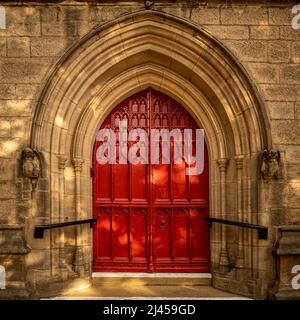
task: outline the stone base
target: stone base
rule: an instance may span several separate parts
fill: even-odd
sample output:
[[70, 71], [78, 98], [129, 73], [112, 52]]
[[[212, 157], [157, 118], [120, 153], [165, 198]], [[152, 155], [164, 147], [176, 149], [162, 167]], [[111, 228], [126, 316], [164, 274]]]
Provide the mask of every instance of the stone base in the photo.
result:
[[239, 281], [235, 279], [235, 270], [233, 270], [226, 275], [225, 275], [221, 273], [217, 273], [217, 272], [213, 274], [213, 286], [218, 289], [244, 296], [249, 297], [255, 299], [264, 299], [258, 294], [257, 285], [257, 280], [253, 279], [244, 279], [243, 281]]

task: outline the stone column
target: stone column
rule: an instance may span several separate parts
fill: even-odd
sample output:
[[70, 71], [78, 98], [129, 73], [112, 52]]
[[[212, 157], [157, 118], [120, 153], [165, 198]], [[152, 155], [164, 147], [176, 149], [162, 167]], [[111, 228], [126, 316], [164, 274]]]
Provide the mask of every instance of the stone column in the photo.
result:
[[[58, 158], [59, 180], [59, 222], [65, 222], [64, 202], [65, 200], [65, 181], [64, 172], [66, 165], [67, 158], [63, 155], [59, 155]], [[67, 280], [67, 272], [65, 256], [65, 237], [64, 228], [59, 228], [59, 265], [60, 273], [62, 276], [63, 280]]]
[[[75, 175], [75, 200], [76, 220], [80, 220], [81, 218], [81, 203], [80, 205], [81, 199], [81, 175], [83, 160], [79, 158], [74, 158], [72, 162], [74, 167]], [[76, 248], [75, 255], [74, 268], [75, 272], [79, 274], [81, 277], [84, 273], [84, 261], [82, 243], [82, 235], [83, 237], [81, 225], [76, 226]]]
[[[221, 218], [224, 219], [226, 218], [226, 172], [229, 161], [225, 158], [222, 158], [217, 161], [219, 166], [220, 174], [220, 199], [221, 201], [220, 206], [221, 214]], [[226, 227], [225, 225], [221, 225], [221, 247], [219, 264], [220, 272], [225, 273], [229, 271], [229, 261], [226, 238]]]
[[[236, 157], [235, 158], [236, 165], [237, 179], [237, 221], [242, 222], [243, 220], [243, 206], [242, 191], [243, 193], [242, 186], [243, 162], [243, 156], [238, 156]], [[236, 259], [235, 266], [237, 269], [237, 276], [238, 280], [242, 276], [240, 271], [244, 268], [244, 241], [243, 237], [244, 233], [243, 229], [239, 227], [236, 228], [238, 228], [237, 235], [238, 233], [237, 242], [237, 255]]]

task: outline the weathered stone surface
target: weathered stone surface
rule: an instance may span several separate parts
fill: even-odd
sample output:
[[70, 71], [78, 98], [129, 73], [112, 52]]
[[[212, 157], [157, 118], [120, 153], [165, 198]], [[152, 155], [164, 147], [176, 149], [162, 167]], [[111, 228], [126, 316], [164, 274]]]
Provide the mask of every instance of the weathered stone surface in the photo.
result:
[[0, 95], [1, 99], [11, 99], [15, 98], [15, 94], [16, 90], [15, 85], [11, 84], [0, 84]]
[[294, 119], [295, 117], [295, 110], [294, 103], [292, 102], [278, 102], [272, 101], [274, 102], [268, 102], [267, 105], [272, 119]]
[[0, 180], [0, 201], [2, 201], [4, 199], [12, 199], [16, 198], [16, 190], [15, 185], [13, 181], [6, 181]]
[[285, 159], [289, 164], [294, 163], [299, 164], [300, 162], [300, 146], [290, 145], [283, 145], [279, 147], [281, 148], [280, 149], [285, 151]]
[[6, 116], [21, 116], [19, 115], [26, 116], [31, 115], [31, 105], [32, 101], [30, 100], [0, 100], [1, 115]]
[[11, 136], [15, 138], [25, 138], [29, 135], [30, 131], [31, 119], [30, 117], [19, 117], [21, 118], [11, 120]]
[[1, 179], [6, 180], [13, 180], [15, 176], [15, 161], [11, 159], [0, 159], [0, 173]]
[[221, 23], [224, 24], [235, 25], [233, 24], [240, 25], [268, 25], [268, 9], [261, 7], [241, 6], [237, 6], [232, 8], [221, 8]]
[[1, 120], [0, 118], [0, 137], [9, 137], [10, 135], [10, 127], [11, 129], [10, 121], [6, 120]]
[[297, 100], [300, 96], [299, 86], [287, 85], [282, 85], [284, 84], [278, 85], [274, 84], [274, 85], [270, 84], [267, 85], [261, 85], [258, 87], [262, 95], [265, 99], [265, 100], [276, 101], [293, 101]]
[[289, 42], [285, 41], [270, 41], [268, 44], [268, 57], [270, 62], [289, 62], [290, 58], [290, 46]]
[[43, 22], [51, 22], [56, 23], [61, 17], [61, 10], [59, 6], [42, 6], [40, 9], [40, 14], [42, 23]]
[[295, 117], [296, 119], [300, 119], [300, 101], [298, 100], [295, 105]]
[[282, 26], [284, 27], [280, 27], [280, 38], [284, 40], [300, 40], [300, 35], [299, 30], [295, 30], [290, 26]]
[[75, 41], [76, 41], [76, 38], [68, 38], [46, 37], [36, 37], [31, 39], [31, 56], [45, 56], [43, 57], [52, 56], [57, 56], [62, 55], [69, 46]]
[[30, 56], [30, 41], [28, 37], [12, 37], [7, 39], [7, 55], [10, 57], [23, 57]]
[[0, 224], [12, 224], [16, 223], [15, 218], [15, 210], [16, 212], [15, 205], [15, 200], [10, 200], [12, 199], [6, 200], [8, 199], [2, 199], [0, 202], [0, 213], [1, 211], [0, 218]]
[[275, 26], [251, 26], [250, 29], [250, 38], [253, 39], [279, 39], [279, 27]]
[[274, 139], [274, 144], [300, 144], [300, 122], [295, 120], [274, 120], [271, 122], [271, 126]]
[[16, 87], [16, 98], [19, 99], [29, 99], [31, 100], [37, 97], [38, 93], [39, 93], [40, 87], [39, 85], [29, 84], [17, 84]]
[[65, 21], [63, 22], [56, 23], [48, 22], [42, 22], [42, 26], [41, 27], [42, 31], [42, 35], [47, 36], [76, 36], [77, 34], [77, 23], [73, 21]]
[[40, 14], [39, 9], [31, 6], [6, 6], [6, 30], [0, 30], [0, 36], [35, 36], [40, 34]]
[[247, 63], [245, 65], [250, 74], [257, 83], [278, 83], [279, 81], [279, 66], [273, 64], [259, 63]]
[[220, 22], [220, 17], [219, 8], [207, 8], [200, 7], [196, 8], [193, 8], [191, 16], [191, 20], [198, 24], [219, 24]]
[[291, 61], [294, 63], [300, 63], [300, 41], [296, 41], [298, 42], [293, 42], [291, 45]]
[[8, 83], [40, 83], [44, 77], [48, 69], [51, 65], [51, 59], [33, 58], [24, 58], [20, 59], [14, 58], [4, 58], [0, 60], [0, 82], [5, 84]]
[[281, 67], [281, 81], [282, 83], [291, 84], [299, 84], [300, 82], [300, 65], [298, 64], [290, 64]]
[[249, 37], [249, 28], [245, 26], [229, 26], [209, 25], [205, 25], [204, 27], [214, 36], [219, 39], [234, 39], [232, 40], [239, 39], [248, 39]]
[[0, 57], [5, 57], [7, 54], [7, 47], [6, 38], [1, 39], [0, 37]]
[[98, 6], [100, 7], [95, 7], [90, 13], [90, 19], [93, 20], [99, 21], [99, 22], [111, 20], [123, 14], [128, 13], [129, 13], [135, 9], [130, 6]]
[[5, 138], [0, 138], [0, 157], [7, 158], [11, 158], [15, 156], [20, 147], [20, 143], [17, 139]]
[[263, 62], [267, 61], [267, 47], [264, 41], [258, 40], [248, 40], [250, 41], [242, 40], [223, 40], [230, 50], [234, 51], [233, 52], [239, 60], [243, 61], [252, 62]]
[[269, 24], [272, 25], [287, 25], [291, 26], [292, 19], [294, 15], [292, 12], [292, 6], [288, 6], [288, 8], [279, 8], [281, 7], [273, 8], [269, 8]]

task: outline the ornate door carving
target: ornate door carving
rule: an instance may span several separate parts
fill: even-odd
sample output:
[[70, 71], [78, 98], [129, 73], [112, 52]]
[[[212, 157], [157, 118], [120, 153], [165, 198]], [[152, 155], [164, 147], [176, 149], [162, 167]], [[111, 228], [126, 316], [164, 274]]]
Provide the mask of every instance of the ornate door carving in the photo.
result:
[[[171, 164], [133, 164], [118, 164], [119, 155], [117, 151], [117, 164], [99, 164], [96, 160], [96, 152], [101, 142], [95, 141], [93, 165], [94, 166], [93, 195], [94, 217], [98, 219], [97, 225], [94, 230], [94, 271], [187, 272], [206, 272], [210, 270], [209, 259], [209, 234], [208, 227], [203, 219], [208, 213], [208, 166], [207, 151], [205, 146], [205, 162], [203, 174], [190, 176], [185, 174], [186, 164], [174, 164], [173, 140], [171, 140]], [[178, 128], [182, 131], [187, 128], [198, 129], [197, 124], [182, 106], [171, 98], [151, 88], [147, 89], [121, 102], [108, 116], [100, 128], [111, 128], [118, 134], [120, 120], [128, 120], [128, 130], [135, 128], [145, 128], [150, 138], [150, 129], [155, 128], [166, 128], [170, 130]]]

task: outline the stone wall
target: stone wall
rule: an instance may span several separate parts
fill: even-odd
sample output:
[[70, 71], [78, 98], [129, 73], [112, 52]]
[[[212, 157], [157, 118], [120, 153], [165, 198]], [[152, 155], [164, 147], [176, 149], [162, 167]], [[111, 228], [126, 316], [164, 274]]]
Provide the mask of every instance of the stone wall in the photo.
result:
[[[33, 274], [25, 270], [49, 270], [49, 266], [57, 257], [49, 251], [49, 239], [40, 244], [43, 250], [31, 246], [32, 225], [29, 223], [37, 208], [44, 208], [40, 217], [40, 222], [50, 222], [47, 213], [50, 209], [49, 191], [51, 179], [45, 176], [40, 179], [37, 191], [32, 194], [31, 185], [21, 176], [20, 165], [21, 150], [30, 145], [30, 134], [33, 118], [43, 86], [54, 66], [66, 51], [95, 26], [112, 20], [124, 14], [145, 8], [142, 0], [131, 4], [104, 2], [80, 2], [74, 1], [67, 4], [46, 2], [17, 4], [13, 2], [1, 3], [6, 7], [7, 21], [7, 30], [0, 30], [0, 231], [1, 239], [5, 237], [8, 249], [0, 251], [0, 262], [6, 269], [8, 290], [12, 296], [17, 288], [24, 296], [26, 287], [30, 293], [32, 283], [38, 283], [38, 271]], [[274, 226], [291, 225], [300, 225], [300, 111], [300, 30], [293, 30], [291, 26], [293, 2], [231, 1], [230, 5], [219, 1], [200, 2], [196, 1], [161, 1], [154, 4], [154, 9], [187, 19], [201, 26], [217, 39], [234, 54], [238, 62], [248, 73], [251, 80], [256, 87], [266, 108], [270, 126], [267, 130], [272, 142], [272, 147], [281, 151], [281, 169], [279, 179], [271, 182], [263, 189], [266, 203], [260, 204], [261, 222], [268, 225], [271, 233], [275, 234]], [[75, 217], [74, 187], [74, 176], [71, 163], [66, 162], [65, 203], [66, 214], [70, 220]], [[268, 243], [270, 279], [258, 296], [265, 299], [276, 277], [272, 255], [272, 245]], [[71, 266], [74, 257], [74, 229], [66, 232], [66, 258]], [[293, 264], [300, 264], [300, 256], [294, 255], [283, 271], [286, 275]], [[38, 199], [37, 204], [32, 199]]]

